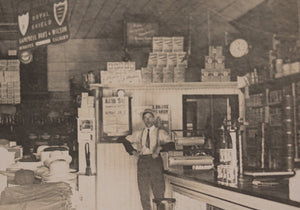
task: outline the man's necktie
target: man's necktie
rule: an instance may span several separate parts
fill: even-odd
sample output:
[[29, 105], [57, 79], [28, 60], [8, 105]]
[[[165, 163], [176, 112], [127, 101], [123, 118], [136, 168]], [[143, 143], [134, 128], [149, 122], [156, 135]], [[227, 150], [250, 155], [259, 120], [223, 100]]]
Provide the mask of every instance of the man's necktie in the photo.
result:
[[147, 129], [147, 133], [146, 142], [145, 144], [146, 148], [150, 148], [150, 129]]

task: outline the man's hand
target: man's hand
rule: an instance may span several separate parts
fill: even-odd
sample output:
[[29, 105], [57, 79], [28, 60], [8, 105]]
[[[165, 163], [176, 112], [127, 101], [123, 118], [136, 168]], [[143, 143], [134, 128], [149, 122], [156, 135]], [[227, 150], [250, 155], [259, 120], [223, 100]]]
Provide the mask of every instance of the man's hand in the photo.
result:
[[161, 145], [160, 147], [159, 145], [158, 147], [156, 147], [152, 154], [152, 158], [154, 159], [158, 157], [160, 152], [162, 149]]
[[134, 157], [139, 157], [139, 153], [137, 151], [133, 151], [132, 154]]

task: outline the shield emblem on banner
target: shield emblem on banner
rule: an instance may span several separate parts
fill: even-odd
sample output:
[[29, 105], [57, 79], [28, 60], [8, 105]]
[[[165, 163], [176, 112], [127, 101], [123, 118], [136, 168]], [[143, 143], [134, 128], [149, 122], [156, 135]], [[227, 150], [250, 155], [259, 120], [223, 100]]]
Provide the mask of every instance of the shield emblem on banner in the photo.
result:
[[64, 21], [65, 18], [67, 13], [67, 9], [68, 5], [67, 4], [67, 0], [62, 1], [64, 2], [54, 3], [53, 7], [54, 11], [54, 17], [59, 26], [61, 26]]
[[26, 33], [29, 25], [29, 12], [26, 13], [22, 15], [18, 15], [18, 23], [19, 29], [22, 35], [25, 36]]

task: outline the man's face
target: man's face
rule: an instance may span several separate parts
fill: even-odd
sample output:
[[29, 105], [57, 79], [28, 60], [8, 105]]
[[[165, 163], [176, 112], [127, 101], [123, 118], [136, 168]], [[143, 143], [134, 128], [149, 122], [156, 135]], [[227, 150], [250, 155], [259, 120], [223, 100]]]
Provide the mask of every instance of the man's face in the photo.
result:
[[152, 114], [148, 113], [146, 113], [143, 118], [144, 123], [147, 128], [151, 128], [149, 127], [153, 126], [154, 122], [154, 118]]

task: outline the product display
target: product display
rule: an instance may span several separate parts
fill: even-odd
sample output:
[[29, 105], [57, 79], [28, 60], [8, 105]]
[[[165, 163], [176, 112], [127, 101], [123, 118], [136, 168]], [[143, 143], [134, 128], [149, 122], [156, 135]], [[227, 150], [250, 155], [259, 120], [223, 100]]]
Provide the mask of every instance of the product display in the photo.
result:
[[222, 49], [224, 49], [220, 46], [215, 47], [213, 46], [209, 46], [209, 55], [205, 57], [205, 69], [201, 69], [201, 81], [204, 82], [226, 82], [230, 81], [230, 77], [231, 73], [230, 69], [226, 69], [225, 66], [225, 56], [223, 56]]
[[0, 104], [19, 104], [21, 103], [20, 84], [20, 64], [19, 60], [0, 60]]
[[152, 52], [149, 53], [147, 67], [141, 67], [141, 73], [142, 81], [146, 83], [162, 83], [185, 82], [185, 70], [187, 66], [186, 52], [183, 51], [184, 37], [153, 37], [152, 42]]

